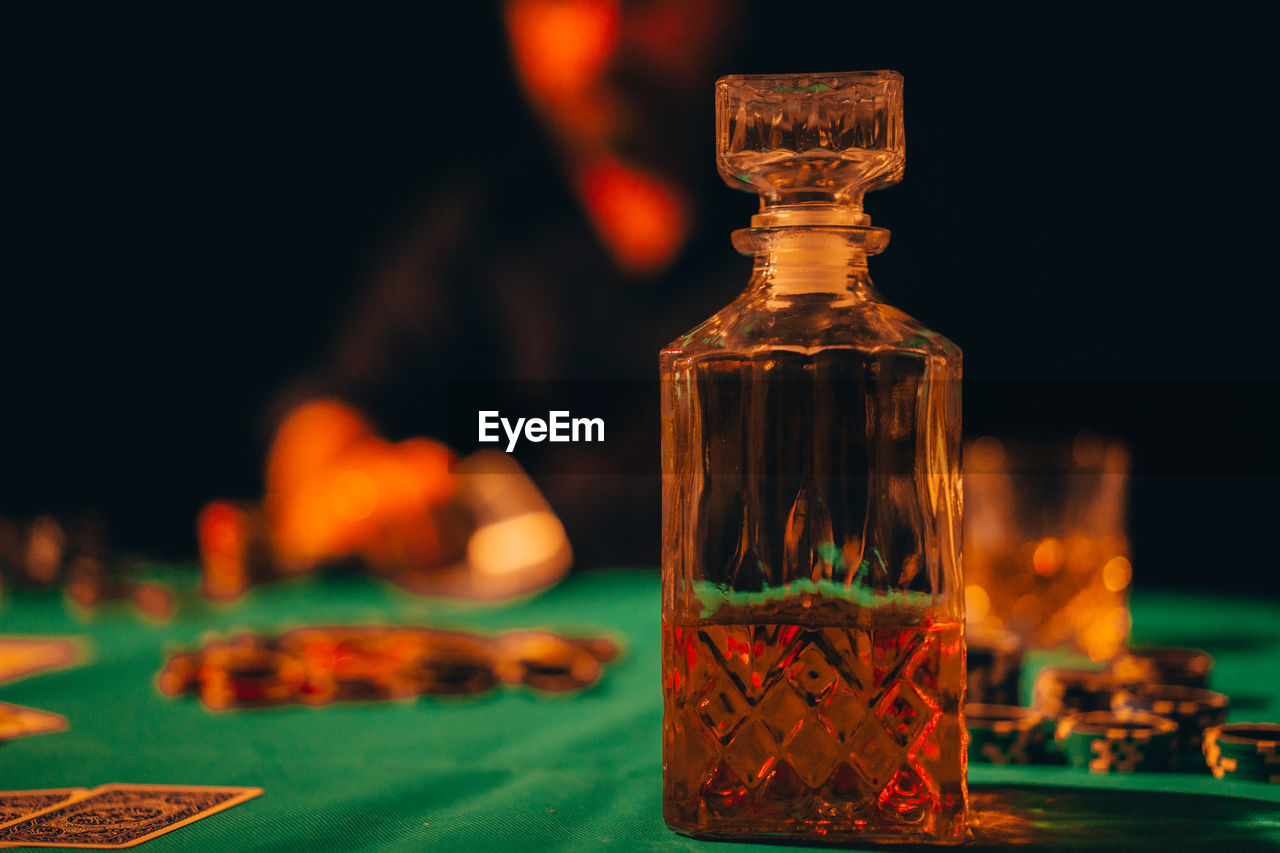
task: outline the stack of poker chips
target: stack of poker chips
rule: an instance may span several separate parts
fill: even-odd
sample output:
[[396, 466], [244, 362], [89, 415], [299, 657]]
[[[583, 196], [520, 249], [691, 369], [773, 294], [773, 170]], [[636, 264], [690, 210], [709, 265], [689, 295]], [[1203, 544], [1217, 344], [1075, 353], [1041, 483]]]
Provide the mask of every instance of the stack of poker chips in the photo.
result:
[[1057, 747], [1071, 766], [1084, 767], [1095, 772], [1168, 770], [1172, 765], [1177, 724], [1166, 718], [1142, 712], [1088, 711], [1059, 719], [1056, 734]]
[[[1269, 723], [1225, 724], [1230, 698], [1206, 688], [1213, 657], [1198, 649], [1170, 647], [1133, 647], [1103, 671], [1050, 667], [1041, 671], [1034, 684], [1031, 709], [1018, 707], [1012, 702], [968, 704], [965, 709], [970, 761], [997, 763], [1048, 763], [1059, 761], [1095, 772], [1204, 770], [1206, 765], [1216, 778], [1280, 783], [1280, 725]], [[1001, 671], [993, 661], [1010, 661], [1009, 644], [993, 643], [986, 637], [977, 644], [978, 678], [970, 681], [970, 699], [1009, 695], [992, 686], [1004, 681], [991, 673]]]
[[966, 641], [967, 701], [980, 704], [1013, 706], [1019, 703], [1019, 689], [1023, 660], [1023, 643], [1013, 632], [994, 629], [976, 629], [969, 632]]
[[501, 685], [523, 685], [540, 691], [560, 692], [585, 688], [600, 679], [603, 664], [619, 655], [619, 647], [607, 638], [565, 638], [545, 632], [514, 631], [494, 637], [409, 627], [363, 627], [301, 628], [274, 639], [247, 635], [228, 641], [213, 641], [198, 651], [172, 654], [158, 677], [157, 685], [164, 695], [196, 694], [211, 711], [298, 703], [316, 705], [336, 701], [378, 701], [408, 699], [421, 694], [446, 695], [480, 694]]
[[965, 706], [965, 721], [969, 736], [969, 761], [999, 764], [1023, 764], [1042, 763], [1047, 760], [1046, 745], [1052, 734], [1052, 728], [1046, 729], [1046, 716], [1029, 708], [1007, 705], [972, 703]]
[[1049, 717], [1061, 717], [1076, 713], [1109, 710], [1117, 684], [1110, 672], [1103, 671], [1068, 669], [1052, 667], [1041, 671], [1035, 682], [1033, 690], [1032, 707]]
[[1238, 723], [1213, 727], [1205, 732], [1203, 742], [1205, 760], [1211, 772], [1217, 779], [1245, 780], [1280, 784], [1280, 725], [1269, 723]]
[[1132, 647], [1112, 664], [1110, 671], [1117, 682], [1123, 684], [1146, 684], [1177, 685], [1202, 688], [1207, 687], [1209, 672], [1213, 664], [1212, 657], [1206, 652], [1196, 649], [1173, 647]]
[[1224, 694], [1197, 687], [1190, 687], [1174, 684], [1139, 684], [1122, 688], [1112, 696], [1112, 709], [1118, 711], [1139, 711], [1154, 714], [1174, 721], [1178, 727], [1174, 748], [1182, 760], [1177, 763], [1198, 765], [1203, 735], [1207, 729], [1225, 724], [1229, 698]]

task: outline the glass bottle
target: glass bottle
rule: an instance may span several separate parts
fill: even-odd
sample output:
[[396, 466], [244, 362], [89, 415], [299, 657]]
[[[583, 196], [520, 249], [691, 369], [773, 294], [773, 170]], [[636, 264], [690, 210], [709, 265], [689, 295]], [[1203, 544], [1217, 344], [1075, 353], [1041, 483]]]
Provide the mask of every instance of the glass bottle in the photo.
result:
[[712, 837], [791, 836], [832, 839], [959, 842], [964, 834], [966, 756], [962, 709], [965, 672], [963, 588], [961, 564], [960, 349], [881, 299], [868, 277], [866, 258], [884, 249], [889, 235], [861, 210], [864, 192], [899, 181], [904, 163], [901, 76], [891, 70], [827, 75], [729, 76], [716, 85], [717, 166], [727, 183], [762, 196], [751, 228], [733, 232], [734, 246], [756, 259], [748, 287], [733, 303], [662, 351], [664, 818], [679, 832]]

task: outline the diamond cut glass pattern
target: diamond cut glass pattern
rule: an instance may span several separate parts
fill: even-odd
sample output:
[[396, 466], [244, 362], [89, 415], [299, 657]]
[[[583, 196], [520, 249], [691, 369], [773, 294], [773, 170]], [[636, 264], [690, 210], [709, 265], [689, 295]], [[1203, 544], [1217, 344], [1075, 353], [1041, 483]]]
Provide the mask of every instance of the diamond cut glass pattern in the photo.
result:
[[[667, 727], [693, 746], [692, 763], [703, 769], [689, 779], [703, 805], [731, 801], [754, 805], [764, 796], [779, 801], [779, 792], [813, 800], [812, 807], [829, 815], [889, 812], [908, 826], [944, 797], [924, 764], [943, 765], [936, 747], [929, 758], [921, 752], [944, 707], [954, 705], [958, 696], [938, 694], [937, 664], [946, 643], [958, 644], [959, 626], [937, 626], [921, 634], [913, 629], [810, 629], [772, 624], [705, 626], [696, 631], [693, 653], [680, 648], [673, 630], [667, 634], [668, 661], [677, 680], [693, 683], [688, 673], [706, 659], [714, 662], [706, 692], [697, 709], [692, 737], [685, 726]], [[850, 679], [840, 671], [848, 669], [849, 658], [837, 650], [861, 647], [878, 648], [880, 678]], [[691, 635], [687, 629], [677, 629], [683, 638]], [[716, 757], [706, 755], [713, 743]]]

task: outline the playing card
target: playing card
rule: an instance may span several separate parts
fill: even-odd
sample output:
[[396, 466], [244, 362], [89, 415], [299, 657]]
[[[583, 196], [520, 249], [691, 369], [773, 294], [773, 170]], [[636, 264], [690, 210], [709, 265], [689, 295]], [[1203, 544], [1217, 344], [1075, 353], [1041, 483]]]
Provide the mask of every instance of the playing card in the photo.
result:
[[68, 726], [65, 718], [58, 714], [6, 703], [0, 701], [0, 741], [36, 734], [67, 730]]
[[10, 681], [41, 671], [68, 666], [79, 662], [83, 656], [81, 643], [73, 639], [38, 639], [18, 637], [0, 637], [0, 682]]
[[112, 784], [98, 787], [81, 797], [0, 827], [0, 844], [7, 845], [74, 847], [105, 849], [131, 847], [260, 795], [260, 788], [158, 785]]
[[74, 796], [85, 792], [85, 788], [63, 788], [61, 789], [51, 789], [16, 791], [0, 791], [0, 826], [16, 821], [57, 805], [63, 804]]

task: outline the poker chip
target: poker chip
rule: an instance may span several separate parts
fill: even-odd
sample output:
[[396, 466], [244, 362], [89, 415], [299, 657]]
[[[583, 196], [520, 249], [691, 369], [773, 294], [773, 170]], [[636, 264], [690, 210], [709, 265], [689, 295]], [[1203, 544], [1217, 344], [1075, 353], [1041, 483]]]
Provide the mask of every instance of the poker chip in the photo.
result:
[[1204, 733], [1203, 750], [1208, 767], [1216, 778], [1264, 782], [1280, 785], [1280, 725], [1269, 723], [1235, 723], [1212, 727]]
[[486, 692], [498, 684], [497, 662], [491, 645], [481, 638], [466, 634], [451, 634], [443, 632], [424, 632], [424, 644], [412, 668], [420, 693], [446, 695], [468, 695]]
[[502, 679], [508, 683], [520, 683], [549, 692], [561, 692], [582, 688], [596, 681], [601, 671], [601, 661], [590, 652], [553, 634], [541, 632], [514, 632], [501, 638], [501, 651], [503, 660]]
[[969, 760], [974, 762], [1000, 764], [1027, 764], [1041, 762], [1045, 756], [1045, 744], [1044, 715], [1031, 709], [1016, 706], [980, 703], [971, 703], [965, 705], [965, 722], [969, 737]]
[[1204, 688], [1208, 685], [1208, 675], [1213, 665], [1213, 659], [1208, 653], [1197, 649], [1174, 647], [1133, 647], [1112, 663], [1111, 672], [1117, 683], [1124, 685], [1149, 684], [1175, 685]]
[[178, 653], [170, 656], [157, 678], [157, 686], [162, 695], [173, 696], [198, 692], [200, 684], [199, 675], [202, 657], [200, 653]]
[[211, 709], [221, 709], [279, 704], [291, 701], [298, 695], [306, 681], [306, 671], [302, 662], [290, 655], [252, 643], [236, 643], [216, 647], [203, 652], [199, 672], [199, 694], [202, 702]]
[[967, 679], [966, 694], [974, 703], [1013, 706], [1019, 702], [1019, 688], [1023, 658], [1023, 643], [1016, 635], [1007, 631], [991, 629], [976, 629], [969, 632], [966, 638], [966, 667]]
[[1110, 674], [1104, 671], [1045, 668], [1038, 675], [1033, 688], [1032, 707], [1047, 716], [1055, 717], [1084, 712], [1111, 710], [1112, 695], [1118, 687]]
[[601, 663], [608, 663], [618, 658], [621, 653], [621, 649], [618, 643], [606, 637], [588, 637], [586, 638], [566, 638], [567, 642], [589, 653]]
[[408, 667], [416, 655], [416, 645], [411, 642], [412, 632], [381, 629], [304, 629], [287, 635], [278, 642], [276, 647], [301, 659], [307, 667], [309, 679], [300, 698], [305, 702], [316, 704], [327, 701], [382, 701], [412, 697], [419, 691]]
[[1171, 764], [1177, 724], [1171, 720], [1144, 712], [1089, 711], [1064, 717], [1058, 721], [1056, 735], [1058, 747], [1070, 765], [1089, 769], [1094, 772], [1119, 772], [1167, 770]]
[[1143, 711], [1173, 720], [1178, 726], [1173, 748], [1181, 755], [1190, 754], [1197, 762], [1201, 753], [1202, 737], [1206, 729], [1225, 723], [1229, 702], [1227, 695], [1205, 689], [1178, 685], [1142, 684], [1121, 688], [1112, 698], [1112, 709], [1118, 711]]

